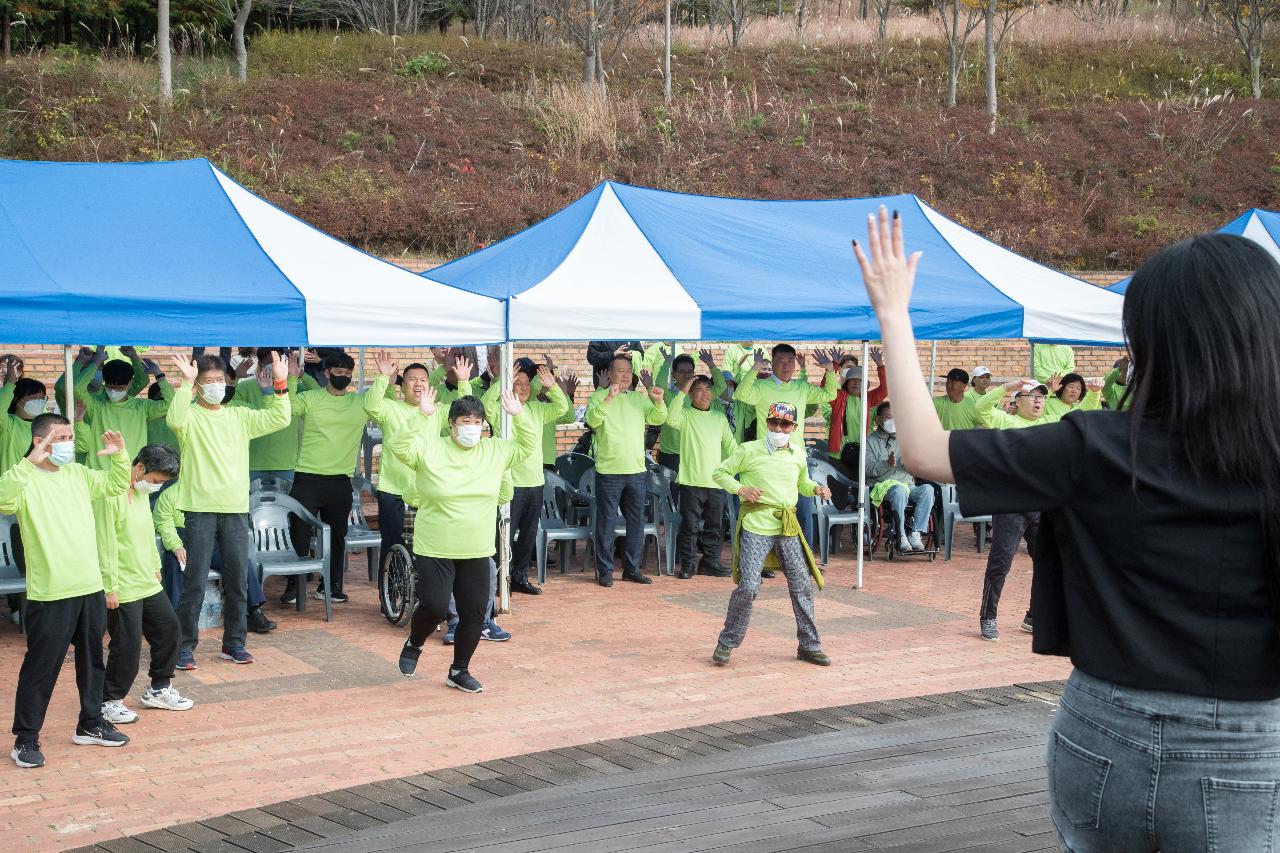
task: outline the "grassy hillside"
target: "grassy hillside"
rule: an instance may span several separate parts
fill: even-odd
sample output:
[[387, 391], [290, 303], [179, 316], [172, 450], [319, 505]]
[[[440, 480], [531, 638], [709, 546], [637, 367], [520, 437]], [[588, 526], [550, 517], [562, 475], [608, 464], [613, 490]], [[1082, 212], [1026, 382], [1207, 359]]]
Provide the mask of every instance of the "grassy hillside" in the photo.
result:
[[173, 108], [158, 108], [151, 65], [62, 51], [21, 57], [0, 68], [0, 156], [52, 160], [126, 160], [206, 156], [254, 190], [337, 236], [382, 253], [451, 256], [488, 244], [558, 209], [605, 177], [682, 191], [764, 197], [830, 197], [911, 192], [992, 238], [1052, 265], [1069, 268], [1130, 268], [1157, 246], [1193, 231], [1216, 227], [1249, 206], [1280, 206], [1280, 83], [1268, 80], [1268, 99], [1249, 101], [1240, 62], [1230, 46], [1190, 36], [1170, 42], [1060, 42], [1029, 39], [1007, 46], [1001, 65], [1002, 114], [992, 135], [981, 108], [980, 52], [973, 50], [961, 81], [961, 105], [950, 111], [940, 106], [945, 60], [941, 41], [918, 37], [875, 43], [773, 44], [731, 51], [721, 46], [679, 46], [674, 59], [676, 91], [672, 105], [662, 103], [659, 53], [649, 40], [628, 47], [611, 59], [610, 97], [605, 105], [584, 97], [576, 81], [581, 61], [570, 49], [461, 38], [272, 33], [253, 40], [249, 83], [235, 84], [221, 60], [181, 60]]

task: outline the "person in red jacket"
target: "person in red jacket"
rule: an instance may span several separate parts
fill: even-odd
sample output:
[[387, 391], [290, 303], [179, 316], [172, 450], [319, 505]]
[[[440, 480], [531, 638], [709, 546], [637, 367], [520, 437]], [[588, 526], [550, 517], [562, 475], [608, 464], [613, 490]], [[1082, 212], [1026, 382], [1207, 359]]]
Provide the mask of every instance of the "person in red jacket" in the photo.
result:
[[869, 355], [877, 367], [878, 385], [868, 391], [867, 408], [867, 418], [860, 433], [849, 429], [859, 416], [860, 408], [861, 374], [856, 357], [852, 359], [854, 366], [842, 375], [842, 385], [831, 405], [828, 434], [828, 453], [833, 459], [837, 459], [851, 471], [858, 471], [858, 445], [868, 432], [867, 425], [876, 407], [888, 397], [887, 377], [880, 348], [872, 348]]

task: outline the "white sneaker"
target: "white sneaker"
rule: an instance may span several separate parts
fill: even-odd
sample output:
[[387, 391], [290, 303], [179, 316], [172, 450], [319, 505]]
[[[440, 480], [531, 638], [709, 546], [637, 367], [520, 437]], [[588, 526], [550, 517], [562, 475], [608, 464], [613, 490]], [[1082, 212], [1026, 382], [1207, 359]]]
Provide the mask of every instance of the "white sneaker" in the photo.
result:
[[176, 689], [171, 686], [158, 690], [148, 688], [142, 695], [140, 701], [144, 706], [155, 709], [178, 711], [183, 711], [191, 709], [195, 703], [191, 700], [181, 696]]
[[114, 700], [103, 703], [101, 710], [103, 718], [108, 722], [115, 725], [134, 723], [138, 718], [137, 713], [127, 708], [121, 700]]
[[920, 532], [916, 531], [912, 531], [909, 536], [908, 541], [912, 550], [917, 551], [921, 551], [925, 550]]
[[898, 548], [900, 552], [909, 552], [913, 549], [910, 540], [905, 537], [899, 539]]

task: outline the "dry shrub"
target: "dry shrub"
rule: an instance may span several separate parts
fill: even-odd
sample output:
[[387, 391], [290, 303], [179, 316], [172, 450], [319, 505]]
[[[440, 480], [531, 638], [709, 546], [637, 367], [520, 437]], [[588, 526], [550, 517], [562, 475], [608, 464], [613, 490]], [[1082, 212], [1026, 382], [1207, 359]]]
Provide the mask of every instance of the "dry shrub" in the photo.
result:
[[580, 159], [586, 154], [607, 158], [616, 157], [619, 149], [619, 135], [620, 118], [634, 126], [638, 108], [633, 100], [617, 96], [603, 97], [577, 83], [557, 81], [546, 82], [531, 73], [526, 90], [517, 95], [523, 106], [531, 112], [536, 126], [546, 134], [548, 147], [558, 157]]

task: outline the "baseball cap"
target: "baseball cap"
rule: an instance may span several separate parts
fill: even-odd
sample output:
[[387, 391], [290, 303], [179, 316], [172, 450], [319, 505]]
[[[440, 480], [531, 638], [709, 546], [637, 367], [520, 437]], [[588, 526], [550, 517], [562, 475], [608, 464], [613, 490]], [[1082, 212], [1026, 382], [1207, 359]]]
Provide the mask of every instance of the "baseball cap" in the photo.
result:
[[784, 402], [774, 402], [769, 408], [766, 419], [775, 419], [789, 421], [793, 423], [797, 422], [797, 409], [794, 405]]
[[1015, 393], [1014, 398], [1028, 394], [1039, 393], [1047, 396], [1048, 390], [1044, 384], [1039, 384], [1025, 383], [1020, 390]]
[[946, 375], [945, 379], [948, 381], [957, 381], [967, 385], [970, 380], [968, 373], [962, 369], [958, 368], [952, 368]]
[[991, 371], [985, 366], [976, 366], [971, 373], [972, 377], [976, 378], [980, 376], [991, 376]]

